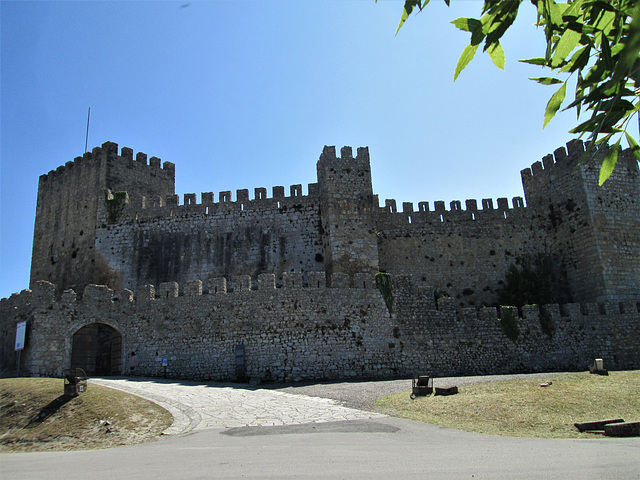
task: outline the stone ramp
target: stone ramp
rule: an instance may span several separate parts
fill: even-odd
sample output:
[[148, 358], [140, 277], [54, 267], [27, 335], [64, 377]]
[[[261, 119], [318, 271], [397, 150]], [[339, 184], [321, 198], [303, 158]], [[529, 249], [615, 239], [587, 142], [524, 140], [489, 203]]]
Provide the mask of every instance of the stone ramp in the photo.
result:
[[252, 426], [278, 426], [360, 420], [385, 417], [383, 415], [342, 406], [336, 400], [219, 383], [201, 383], [188, 381], [142, 378], [109, 377], [88, 379], [90, 383], [113, 388], [148, 399], [168, 410], [174, 416], [174, 423], [162, 434], [169, 435], [176, 435], [208, 429], [222, 429]]

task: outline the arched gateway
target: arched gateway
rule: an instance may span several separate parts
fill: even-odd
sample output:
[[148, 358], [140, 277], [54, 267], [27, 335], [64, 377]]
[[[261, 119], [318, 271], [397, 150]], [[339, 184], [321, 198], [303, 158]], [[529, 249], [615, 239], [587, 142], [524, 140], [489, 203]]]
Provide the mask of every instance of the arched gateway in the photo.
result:
[[73, 334], [71, 368], [82, 368], [87, 375], [106, 376], [122, 374], [122, 336], [117, 330], [110, 326], [102, 323], [92, 323], [81, 328]]

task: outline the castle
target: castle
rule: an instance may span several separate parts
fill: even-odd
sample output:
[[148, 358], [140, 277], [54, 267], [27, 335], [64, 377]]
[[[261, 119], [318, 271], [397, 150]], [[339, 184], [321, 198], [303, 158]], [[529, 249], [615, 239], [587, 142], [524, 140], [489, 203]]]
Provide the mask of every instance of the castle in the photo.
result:
[[[206, 379], [298, 380], [302, 379], [388, 377], [426, 371], [444, 375], [584, 368], [595, 356], [607, 358], [609, 368], [640, 368], [640, 171], [632, 152], [622, 152], [612, 177], [601, 187], [597, 186], [599, 162], [581, 163], [585, 147], [577, 139], [521, 172], [526, 202], [521, 197], [490, 199], [451, 202], [448, 210], [443, 202], [396, 205], [396, 200], [386, 200], [383, 207], [373, 192], [368, 149], [343, 147], [338, 157], [334, 147], [325, 147], [317, 163], [317, 183], [309, 184], [305, 196], [301, 185], [273, 187], [270, 197], [264, 187], [249, 191], [211, 193], [185, 194], [182, 205], [174, 191], [175, 165], [131, 150], [109, 142], [39, 178], [30, 289], [0, 301], [2, 374], [58, 375], [69, 366], [83, 367], [91, 375], [122, 374], [127, 352], [137, 351], [140, 374]], [[543, 257], [551, 267], [555, 305], [496, 308], [510, 268]], [[12, 350], [17, 323], [27, 321], [26, 346], [19, 358]], [[390, 274], [391, 284], [373, 281], [378, 271]]]

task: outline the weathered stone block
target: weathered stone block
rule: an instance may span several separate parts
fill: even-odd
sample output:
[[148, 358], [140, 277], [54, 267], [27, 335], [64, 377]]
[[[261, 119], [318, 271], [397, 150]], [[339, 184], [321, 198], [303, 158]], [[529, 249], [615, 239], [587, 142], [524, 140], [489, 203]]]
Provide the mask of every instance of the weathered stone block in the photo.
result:
[[276, 289], [275, 280], [275, 274], [268, 274], [264, 273], [258, 275], [258, 290], [263, 291], [267, 291]]
[[158, 287], [157, 294], [158, 298], [174, 298], [178, 297], [179, 291], [179, 286], [177, 282], [162, 282]]
[[202, 296], [202, 281], [198, 280], [194, 280], [186, 283], [184, 289], [184, 296]]

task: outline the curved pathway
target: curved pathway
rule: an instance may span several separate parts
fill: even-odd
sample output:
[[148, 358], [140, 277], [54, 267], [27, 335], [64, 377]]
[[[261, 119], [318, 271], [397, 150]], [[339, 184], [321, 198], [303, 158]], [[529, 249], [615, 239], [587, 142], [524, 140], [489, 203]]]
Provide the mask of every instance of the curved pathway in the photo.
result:
[[344, 407], [336, 400], [271, 390], [249, 388], [237, 385], [142, 378], [126, 378], [92, 378], [89, 382], [96, 384], [118, 389], [150, 400], [167, 409], [174, 417], [174, 424], [163, 433], [167, 435], [174, 435], [214, 428], [225, 428], [294, 425], [370, 419], [384, 417], [381, 414]]

